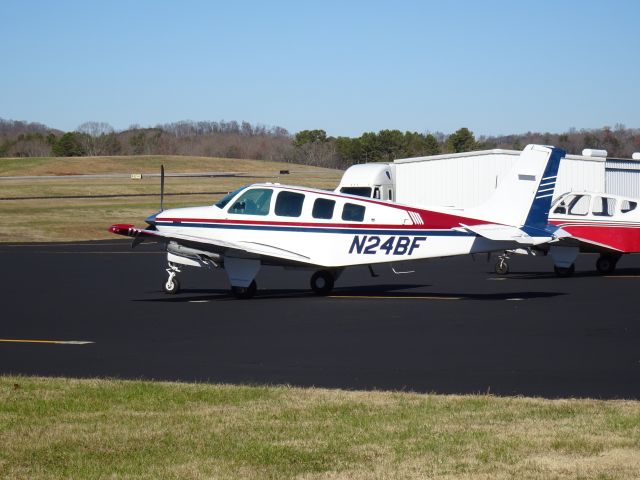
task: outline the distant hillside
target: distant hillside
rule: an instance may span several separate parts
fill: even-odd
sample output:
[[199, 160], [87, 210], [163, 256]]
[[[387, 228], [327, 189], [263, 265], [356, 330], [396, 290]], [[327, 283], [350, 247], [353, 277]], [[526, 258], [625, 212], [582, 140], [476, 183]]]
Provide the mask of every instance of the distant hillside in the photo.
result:
[[378, 161], [390, 161], [399, 158], [496, 148], [521, 150], [529, 142], [557, 146], [577, 155], [585, 148], [606, 149], [611, 157], [627, 158], [640, 149], [640, 129], [631, 129], [621, 125], [596, 129], [571, 130], [564, 133], [542, 133], [536, 132], [499, 136], [481, 136], [478, 140], [468, 128], [461, 128], [452, 134], [390, 130], [363, 133], [360, 137], [330, 137], [321, 129], [301, 131], [292, 136], [286, 129], [233, 121], [184, 121], [159, 125], [149, 128], [134, 126], [122, 131], [115, 131], [109, 124], [102, 122], [86, 122], [71, 132], [62, 132], [38, 123], [0, 119], [0, 157], [43, 157], [52, 156], [71, 157], [117, 155], [179, 155], [279, 161], [331, 168], [345, 168], [354, 163]]

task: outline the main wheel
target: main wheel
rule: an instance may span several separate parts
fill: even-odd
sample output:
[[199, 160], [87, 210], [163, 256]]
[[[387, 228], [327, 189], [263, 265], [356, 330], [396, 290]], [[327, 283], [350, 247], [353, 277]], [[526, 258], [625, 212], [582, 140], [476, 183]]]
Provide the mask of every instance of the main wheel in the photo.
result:
[[570, 267], [560, 267], [554, 266], [554, 271], [557, 276], [562, 277], [568, 277], [573, 275], [575, 271], [575, 265], [573, 264], [572, 263]]
[[601, 274], [607, 274], [611, 273], [615, 270], [617, 261], [613, 256], [607, 255], [601, 255], [596, 262], [596, 267], [597, 271]]
[[257, 289], [257, 285], [254, 279], [248, 287], [242, 287], [232, 286], [231, 291], [233, 295], [240, 299], [249, 299], [255, 296]]
[[324, 270], [318, 271], [313, 274], [310, 280], [310, 284], [311, 288], [316, 294], [321, 295], [325, 295], [329, 294], [332, 290], [334, 285], [334, 277], [331, 272]]
[[504, 260], [499, 260], [495, 265], [494, 270], [497, 275], [504, 275], [508, 274], [509, 270], [509, 266], [508, 263]]
[[175, 294], [179, 291], [180, 287], [180, 284], [178, 278], [174, 274], [174, 276], [166, 278], [168, 279], [163, 283], [163, 291], [168, 294]]

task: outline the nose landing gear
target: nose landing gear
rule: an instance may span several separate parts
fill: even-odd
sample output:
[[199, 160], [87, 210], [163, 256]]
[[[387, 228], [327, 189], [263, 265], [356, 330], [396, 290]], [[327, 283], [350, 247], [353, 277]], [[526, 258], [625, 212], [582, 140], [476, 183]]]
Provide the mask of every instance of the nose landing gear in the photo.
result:
[[509, 270], [508, 259], [510, 258], [505, 250], [505, 252], [498, 256], [498, 260], [495, 265], [494, 268], [495, 273], [500, 276], [508, 274]]
[[163, 284], [163, 291], [168, 294], [176, 294], [180, 289], [180, 284], [176, 274], [182, 271], [173, 263], [169, 263], [166, 270], [168, 274], [168, 278]]

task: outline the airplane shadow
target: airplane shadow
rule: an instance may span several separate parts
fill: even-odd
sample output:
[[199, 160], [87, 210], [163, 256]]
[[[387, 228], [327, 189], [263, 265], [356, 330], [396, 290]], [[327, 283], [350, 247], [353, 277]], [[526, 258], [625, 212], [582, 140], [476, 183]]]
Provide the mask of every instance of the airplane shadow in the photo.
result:
[[[392, 285], [382, 285], [335, 288], [326, 298], [333, 300], [339, 299], [384, 300], [463, 300], [486, 301], [525, 300], [540, 298], [550, 298], [566, 294], [562, 292], [544, 292], [526, 291], [487, 293], [444, 292], [412, 292], [406, 290], [429, 287], [429, 285], [403, 284], [394, 284]], [[134, 299], [133, 302], [174, 303], [192, 303], [216, 301], [240, 301], [227, 290], [219, 289], [212, 290], [200, 289], [184, 289], [177, 295], [168, 295], [158, 292], [162, 297]], [[309, 290], [287, 289], [264, 289], [257, 292], [256, 296], [251, 299], [251, 302], [283, 299], [306, 298], [323, 298]]]
[[572, 275], [567, 277], [560, 277], [552, 271], [548, 272], [528, 272], [524, 271], [520, 272], [512, 272], [502, 277], [496, 276], [496, 278], [518, 279], [527, 280], [535, 280], [556, 279], [569, 280], [573, 278], [592, 278], [624, 276], [640, 276], [640, 269], [634, 268], [617, 268], [614, 272], [606, 274], [601, 274], [595, 270], [577, 271]]

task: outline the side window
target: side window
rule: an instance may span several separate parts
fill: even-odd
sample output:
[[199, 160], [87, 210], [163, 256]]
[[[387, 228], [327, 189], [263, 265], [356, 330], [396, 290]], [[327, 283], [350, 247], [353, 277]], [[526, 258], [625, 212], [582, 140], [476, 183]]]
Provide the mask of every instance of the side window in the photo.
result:
[[590, 195], [577, 195], [569, 202], [568, 214], [573, 215], [585, 215], [589, 212], [590, 200]]
[[628, 200], [623, 200], [621, 204], [621, 208], [620, 209], [621, 213], [627, 213], [636, 209], [637, 205], [637, 202], [632, 201]]
[[360, 222], [364, 220], [365, 212], [365, 208], [364, 206], [347, 203], [344, 204], [342, 215], [342, 220], [349, 221], [355, 221]]
[[594, 197], [592, 208], [592, 214], [596, 216], [613, 216], [615, 209], [615, 199], [607, 197]]
[[375, 187], [373, 193], [373, 198], [376, 199], [380, 199], [381, 197], [380, 189], [379, 187]]
[[236, 214], [259, 215], [268, 215], [270, 206], [270, 202], [273, 191], [270, 189], [250, 189], [241, 195], [235, 203], [229, 208], [228, 213]]
[[390, 188], [388, 191], [388, 200], [392, 201], [393, 199], [393, 192]]
[[552, 210], [554, 214], [567, 214], [567, 205], [571, 204], [571, 202], [575, 197], [572, 195], [570, 195], [565, 197], [559, 201], [557, 201], [555, 205], [552, 206], [553, 210]]
[[319, 219], [331, 219], [333, 216], [333, 214], [336, 201], [322, 198], [317, 198], [314, 203], [312, 213], [312, 217]]
[[275, 214], [279, 216], [294, 217], [300, 217], [305, 196], [306, 195], [300, 193], [285, 191], [280, 191], [277, 196], [275, 206]]

